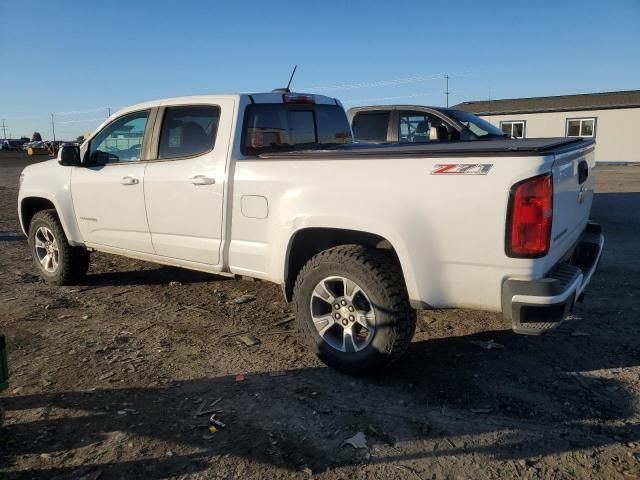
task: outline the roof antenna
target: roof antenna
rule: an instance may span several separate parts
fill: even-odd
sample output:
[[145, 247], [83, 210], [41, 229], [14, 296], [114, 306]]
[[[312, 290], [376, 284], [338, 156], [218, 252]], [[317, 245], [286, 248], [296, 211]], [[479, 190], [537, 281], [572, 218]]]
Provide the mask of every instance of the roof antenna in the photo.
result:
[[271, 91], [274, 93], [290, 93], [290, 86], [295, 73], [297, 69], [297, 65], [295, 65], [286, 88], [277, 88]]
[[290, 77], [289, 81], [287, 85], [286, 89], [290, 91], [289, 88], [291, 84], [293, 78], [297, 69], [297, 65], [295, 65]]

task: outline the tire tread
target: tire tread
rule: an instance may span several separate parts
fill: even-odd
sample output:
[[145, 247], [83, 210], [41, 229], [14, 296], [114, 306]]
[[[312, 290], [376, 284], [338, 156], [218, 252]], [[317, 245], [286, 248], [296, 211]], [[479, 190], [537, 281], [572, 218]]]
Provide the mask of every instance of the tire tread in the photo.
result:
[[60, 259], [59, 264], [59, 269], [54, 276], [43, 276], [46, 282], [56, 285], [72, 285], [82, 278], [87, 272], [89, 264], [89, 252], [80, 247], [74, 247], [69, 244], [63, 228], [55, 209], [46, 209], [36, 213], [31, 220], [29, 231], [29, 241], [33, 256], [37, 266], [37, 260], [33, 251], [32, 238], [32, 231], [34, 223], [40, 221], [47, 224], [52, 230], [58, 242], [58, 247]]
[[[410, 305], [402, 273], [397, 262], [388, 255], [379, 250], [358, 245], [340, 245], [318, 253], [305, 264], [298, 274], [294, 287], [294, 299], [298, 298], [305, 278], [313, 271], [325, 263], [343, 264], [349, 264], [360, 267], [365, 274], [373, 275], [379, 287], [390, 301], [387, 306], [395, 317], [402, 320], [393, 322], [391, 334], [385, 344], [385, 363], [392, 363], [402, 356], [410, 344], [415, 331], [416, 323], [416, 313]], [[294, 302], [299, 327], [308, 328], [303, 322], [298, 300]], [[366, 370], [366, 366], [361, 369]]]

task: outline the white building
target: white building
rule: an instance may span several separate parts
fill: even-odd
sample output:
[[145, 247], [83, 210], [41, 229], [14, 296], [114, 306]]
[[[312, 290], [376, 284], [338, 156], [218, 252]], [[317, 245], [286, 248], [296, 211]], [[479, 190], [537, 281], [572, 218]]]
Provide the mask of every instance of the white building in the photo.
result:
[[544, 97], [463, 102], [451, 108], [474, 113], [502, 129], [507, 134], [519, 138], [575, 136], [594, 137], [597, 143], [596, 158], [598, 162], [640, 162], [640, 137], [637, 128], [640, 124], [640, 90], [628, 91]]

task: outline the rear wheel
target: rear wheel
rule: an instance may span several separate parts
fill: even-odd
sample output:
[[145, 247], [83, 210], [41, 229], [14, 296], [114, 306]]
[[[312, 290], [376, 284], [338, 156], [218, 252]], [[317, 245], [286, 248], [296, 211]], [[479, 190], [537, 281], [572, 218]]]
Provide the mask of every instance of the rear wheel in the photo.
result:
[[48, 283], [58, 285], [67, 285], [78, 281], [87, 273], [89, 262], [89, 252], [82, 248], [70, 246], [55, 210], [50, 209], [40, 211], [33, 216], [29, 229], [29, 245], [34, 262], [39, 271], [42, 278]]
[[344, 245], [321, 252], [309, 260], [298, 276], [294, 290], [294, 300], [299, 327], [314, 351], [323, 362], [336, 369], [354, 375], [377, 372], [398, 358], [406, 351], [415, 330], [416, 314], [409, 304], [401, 272], [396, 262], [380, 251], [356, 245]]

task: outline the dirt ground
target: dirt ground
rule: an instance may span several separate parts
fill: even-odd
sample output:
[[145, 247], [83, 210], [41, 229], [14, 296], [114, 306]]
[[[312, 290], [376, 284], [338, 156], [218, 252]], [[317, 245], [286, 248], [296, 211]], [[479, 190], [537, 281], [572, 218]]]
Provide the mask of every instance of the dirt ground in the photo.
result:
[[[241, 479], [309, 478], [328, 479], [638, 478], [640, 474], [640, 343], [639, 314], [640, 167], [599, 167], [593, 217], [602, 224], [608, 239], [599, 271], [571, 319], [550, 335], [537, 337], [516, 336], [498, 314], [458, 310], [421, 312], [411, 349], [401, 361], [379, 378], [354, 379], [331, 371], [309, 354], [290, 320], [290, 310], [276, 285], [179, 270], [102, 254], [92, 254], [90, 273], [83, 284], [71, 287], [49, 287], [39, 280], [18, 225], [16, 209], [18, 175], [29, 161], [25, 155], [0, 153], [0, 332], [7, 334], [12, 375], [9, 389], [0, 395], [6, 418], [0, 430], [0, 477], [7, 480], [28, 479], [200, 478]], [[211, 409], [226, 426], [213, 433], [207, 428]], [[367, 447], [358, 449], [343, 442], [361, 431]], [[239, 340], [245, 332], [258, 338], [260, 343], [249, 347]], [[485, 350], [477, 342], [492, 340], [505, 348]], [[234, 302], [243, 294], [252, 298], [246, 303]]]

